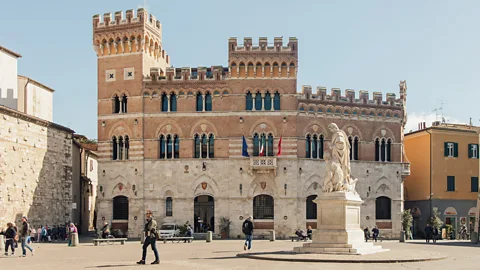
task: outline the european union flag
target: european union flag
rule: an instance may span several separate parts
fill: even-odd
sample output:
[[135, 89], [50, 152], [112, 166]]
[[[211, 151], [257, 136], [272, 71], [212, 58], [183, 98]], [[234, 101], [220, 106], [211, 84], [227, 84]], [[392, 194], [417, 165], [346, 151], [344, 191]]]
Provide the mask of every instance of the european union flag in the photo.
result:
[[247, 157], [249, 157], [248, 150], [248, 146], [245, 138], [243, 135], [242, 150], [242, 156]]

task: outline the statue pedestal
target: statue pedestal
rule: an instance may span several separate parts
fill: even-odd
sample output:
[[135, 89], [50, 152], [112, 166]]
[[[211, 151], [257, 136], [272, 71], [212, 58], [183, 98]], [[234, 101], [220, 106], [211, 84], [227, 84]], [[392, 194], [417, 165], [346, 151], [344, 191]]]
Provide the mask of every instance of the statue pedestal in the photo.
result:
[[363, 202], [360, 197], [352, 192], [333, 192], [329, 193], [320, 193], [314, 202], [317, 204], [317, 229], [313, 234], [312, 243], [307, 243], [300, 247], [293, 248], [295, 253], [339, 254], [346, 254], [359, 255], [370, 254], [387, 251], [380, 246], [376, 246], [371, 242], [366, 243], [363, 230], [360, 227], [360, 207]]

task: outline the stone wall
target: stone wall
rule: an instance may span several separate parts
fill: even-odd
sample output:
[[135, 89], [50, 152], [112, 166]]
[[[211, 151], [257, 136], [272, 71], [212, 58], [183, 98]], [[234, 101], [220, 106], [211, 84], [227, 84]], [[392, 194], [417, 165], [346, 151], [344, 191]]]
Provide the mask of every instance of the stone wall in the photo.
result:
[[8, 222], [19, 223], [22, 216], [28, 216], [31, 225], [38, 226], [42, 224], [55, 225], [70, 221], [72, 213], [72, 138], [73, 130], [0, 106], [0, 221], [1, 227]]
[[[228, 217], [232, 221], [230, 237], [241, 235], [241, 224], [247, 216], [253, 214], [253, 198], [257, 195], [264, 194], [271, 195], [274, 199], [274, 220], [256, 220], [263, 225], [272, 223], [278, 237], [285, 237], [292, 234], [296, 228], [306, 228], [306, 198], [310, 195], [316, 195], [321, 189], [325, 168], [324, 161], [304, 159], [278, 158], [276, 174], [273, 170], [251, 171], [249, 158], [205, 160], [205, 171], [200, 160], [191, 159], [173, 160], [121, 161], [104, 161], [99, 163], [99, 181], [102, 190], [99, 194], [99, 216], [97, 226], [103, 221], [112, 222], [113, 200], [114, 196], [127, 196], [129, 201], [128, 237], [140, 237], [145, 209], [152, 209], [158, 222], [174, 222], [181, 225], [188, 221], [192, 225], [194, 221], [194, 198], [200, 195], [214, 196], [215, 233], [219, 233], [219, 221], [221, 217]], [[387, 195], [392, 201], [391, 220], [382, 220], [382, 224], [388, 223], [391, 229], [381, 229], [383, 235], [388, 238], [398, 238], [400, 230], [400, 213], [403, 208], [403, 184], [401, 174], [402, 163], [388, 163], [353, 161], [352, 166], [353, 175], [359, 179], [357, 190], [363, 200], [361, 226], [376, 226], [375, 213], [375, 198]], [[173, 217], [166, 217], [165, 201], [168, 196], [173, 198]], [[266, 234], [269, 229], [257, 229], [255, 234]]]

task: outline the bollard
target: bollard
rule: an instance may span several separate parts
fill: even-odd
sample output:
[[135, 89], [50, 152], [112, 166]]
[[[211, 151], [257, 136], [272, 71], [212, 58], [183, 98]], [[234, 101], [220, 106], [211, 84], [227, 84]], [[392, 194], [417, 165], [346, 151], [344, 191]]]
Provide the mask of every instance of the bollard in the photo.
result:
[[270, 230], [269, 233], [269, 240], [273, 242], [274, 240], [275, 242], [275, 231], [274, 230]]
[[478, 243], [478, 232], [472, 232], [471, 235], [471, 243], [476, 244]]
[[71, 236], [71, 245], [69, 246], [74, 247], [75, 247], [79, 245], [79, 242], [78, 233], [72, 233]]
[[212, 231], [207, 231], [206, 238], [206, 242], [212, 242]]
[[4, 241], [4, 235], [0, 235], [0, 252], [3, 251], [5, 245], [4, 243], [5, 239]]
[[400, 231], [400, 242], [405, 242], [406, 236], [406, 232], [404, 231]]

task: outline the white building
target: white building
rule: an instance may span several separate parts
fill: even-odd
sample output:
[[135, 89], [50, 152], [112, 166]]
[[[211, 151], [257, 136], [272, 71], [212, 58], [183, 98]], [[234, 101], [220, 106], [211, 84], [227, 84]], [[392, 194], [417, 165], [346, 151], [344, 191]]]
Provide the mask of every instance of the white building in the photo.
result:
[[21, 57], [21, 55], [10, 50], [4, 47], [0, 46], [0, 105], [2, 105], [16, 110], [18, 105], [17, 104], [18, 97], [17, 82], [17, 59]]

